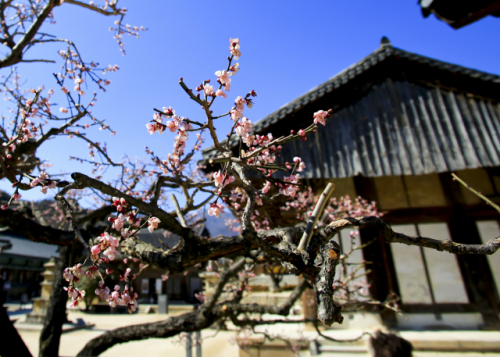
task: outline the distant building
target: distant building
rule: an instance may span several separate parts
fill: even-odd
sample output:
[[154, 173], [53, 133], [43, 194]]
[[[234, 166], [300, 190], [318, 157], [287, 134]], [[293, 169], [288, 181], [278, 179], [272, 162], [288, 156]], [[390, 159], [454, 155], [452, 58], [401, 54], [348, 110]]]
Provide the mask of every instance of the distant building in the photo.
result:
[[[500, 76], [447, 63], [395, 48], [383, 37], [380, 49], [254, 124], [254, 133], [263, 134], [270, 132], [276, 137], [289, 134], [290, 129], [304, 128], [312, 123], [312, 114], [319, 109], [334, 109], [332, 117], [305, 141], [297, 140], [283, 146], [280, 162], [291, 162], [296, 155], [305, 160], [306, 168], [300, 175], [318, 193], [330, 182], [336, 183], [335, 196], [360, 196], [378, 202], [380, 209], [388, 213], [383, 218], [399, 232], [475, 244], [500, 236], [499, 214], [453, 180], [450, 173], [455, 172], [471, 185], [493, 200], [500, 201]], [[499, 328], [500, 254], [490, 256], [464, 255], [457, 256], [431, 250], [397, 244], [387, 245], [380, 240], [363, 250], [364, 259], [373, 262], [369, 277], [372, 284], [370, 294], [382, 301], [393, 291], [401, 297], [401, 309], [410, 317], [409, 321], [387, 312], [381, 313], [385, 323], [402, 327], [444, 326], [455, 328]], [[280, 211], [278, 205], [264, 208], [275, 223], [283, 226], [294, 221], [293, 211]], [[217, 154], [213, 147], [203, 150], [203, 165]], [[376, 233], [366, 230], [361, 233], [361, 242], [369, 242]], [[231, 144], [235, 154], [238, 146], [235, 139]], [[343, 232], [341, 239], [348, 238], [348, 232]], [[218, 168], [208, 166], [207, 171]]]
[[9, 242], [12, 248], [0, 251], [0, 271], [3, 281], [10, 281], [10, 288], [7, 294], [7, 301], [20, 300], [23, 294], [27, 294], [29, 299], [39, 295], [40, 287], [40, 283], [43, 279], [40, 275], [44, 270], [43, 264], [47, 262], [53, 256], [59, 256], [57, 246], [42, 243], [34, 242], [8, 231], [0, 232], [0, 240], [3, 242]]

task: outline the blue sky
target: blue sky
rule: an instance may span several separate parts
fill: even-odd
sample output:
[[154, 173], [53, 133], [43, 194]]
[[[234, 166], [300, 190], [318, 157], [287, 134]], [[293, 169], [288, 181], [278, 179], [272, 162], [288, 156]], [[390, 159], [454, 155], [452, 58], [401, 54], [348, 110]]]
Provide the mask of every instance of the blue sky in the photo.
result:
[[[169, 133], [149, 135], [144, 125], [152, 118], [154, 107], [172, 106], [179, 115], [201, 122], [203, 113], [198, 105], [189, 100], [178, 84], [179, 77], [183, 77], [188, 86], [194, 88], [204, 79], [217, 79], [213, 72], [226, 68], [230, 36], [241, 40], [240, 72], [235, 76], [227, 99], [218, 98], [215, 113], [228, 111], [236, 97], [254, 89], [259, 93], [253, 109], [244, 112], [253, 122], [257, 121], [371, 53], [378, 47], [382, 36], [387, 36], [396, 47], [430, 57], [492, 73], [498, 74], [500, 53], [499, 19], [489, 17], [457, 31], [432, 16], [426, 19], [422, 17], [417, 1], [337, 1], [251, 1], [143, 1], [121, 0], [119, 4], [129, 10], [124, 22], [148, 28], [139, 39], [129, 37], [124, 39], [127, 55], [123, 57], [108, 29], [114, 20], [68, 4], [55, 10], [57, 25], [45, 25], [44, 30], [75, 42], [86, 61], [94, 60], [102, 65], [117, 64], [121, 70], [104, 76], [112, 81], [107, 93], [100, 95], [93, 112], [99, 119], [104, 119], [119, 133], [115, 136], [95, 130], [90, 136], [101, 142], [106, 141], [111, 155], [116, 159], [122, 155], [145, 157], [144, 146], [148, 146], [161, 156], [166, 156], [172, 149], [174, 135]], [[88, 173], [91, 167], [67, 161], [70, 155], [87, 156], [86, 146], [74, 139], [58, 138], [43, 147], [38, 156], [53, 161], [52, 173], [77, 171]], [[22, 64], [17, 67], [27, 86], [56, 88], [52, 74], [59, 71], [59, 64]], [[43, 45], [26, 58], [58, 59], [57, 51], [64, 48], [54, 45]], [[228, 132], [231, 122], [225, 117], [217, 123], [219, 132]], [[23, 198], [40, 199], [42, 195], [35, 190], [23, 194]], [[11, 191], [10, 185], [1, 181], [0, 189]], [[0, 110], [5, 111], [5, 104], [2, 100]]]

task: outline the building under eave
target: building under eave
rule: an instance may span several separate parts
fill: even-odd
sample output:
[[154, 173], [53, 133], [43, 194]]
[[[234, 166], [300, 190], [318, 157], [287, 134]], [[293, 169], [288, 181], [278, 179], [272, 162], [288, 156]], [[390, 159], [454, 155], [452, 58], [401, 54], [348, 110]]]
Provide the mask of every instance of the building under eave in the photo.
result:
[[[306, 170], [300, 174], [316, 191], [321, 191], [328, 181], [335, 182], [335, 195], [360, 196], [378, 202], [380, 209], [388, 213], [383, 217], [398, 232], [476, 244], [500, 236], [499, 214], [453, 180], [450, 173], [455, 172], [471, 185], [494, 201], [500, 198], [500, 76], [440, 61], [394, 48], [385, 37], [375, 52], [256, 123], [253, 133], [266, 134], [270, 132], [276, 137], [310, 125], [314, 111], [332, 108], [334, 112], [330, 119], [305, 141], [297, 140], [283, 146], [280, 162], [291, 161], [298, 155], [305, 161]], [[371, 295], [383, 301], [392, 291], [400, 296], [402, 310], [410, 317], [409, 321], [386, 312], [381, 313], [385, 323], [402, 327], [443, 326], [449, 328], [499, 328], [500, 254], [489, 256], [460, 256], [396, 244], [388, 245], [379, 241], [363, 250], [364, 259], [373, 262], [370, 275]], [[294, 216], [293, 212], [281, 211], [275, 206], [266, 208], [275, 225], [287, 225]], [[213, 147], [203, 150], [203, 163], [217, 154]], [[362, 243], [374, 238], [374, 232], [362, 231]], [[236, 153], [236, 139], [232, 146]]]
[[419, 0], [419, 2], [423, 16], [427, 17], [433, 14], [440, 20], [445, 22], [455, 29], [458, 29], [477, 21], [489, 15], [496, 17], [500, 17], [500, 0], [477, 0], [473, 1], [461, 0]]

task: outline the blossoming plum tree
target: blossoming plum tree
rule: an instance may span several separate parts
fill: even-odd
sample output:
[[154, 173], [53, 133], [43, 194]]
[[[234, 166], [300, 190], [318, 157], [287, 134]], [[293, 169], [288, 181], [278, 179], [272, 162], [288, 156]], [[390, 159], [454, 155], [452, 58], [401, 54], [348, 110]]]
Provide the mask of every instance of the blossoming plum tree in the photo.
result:
[[[481, 245], [467, 245], [421, 237], [411, 237], [394, 231], [382, 220], [373, 203], [345, 198], [340, 201], [330, 200], [335, 185], [330, 184], [318, 198], [309, 193], [301, 193], [300, 175], [305, 165], [300, 158], [294, 158], [293, 163], [280, 164], [278, 160], [283, 145], [295, 140], [307, 140], [307, 135], [321, 129], [331, 112], [326, 109], [311, 114], [312, 125], [281, 137], [252, 134], [252, 123], [245, 115], [246, 108], [251, 108], [257, 93], [253, 90], [229, 103], [227, 112], [215, 116], [212, 106], [216, 99], [227, 100], [232, 80], [239, 72], [240, 42], [237, 38], [229, 40], [230, 55], [225, 70], [216, 71], [215, 87], [206, 79], [193, 90], [180, 78], [179, 85], [197, 106], [201, 106], [205, 118], [201, 121], [182, 117], [171, 107], [154, 110], [153, 119], [144, 126], [150, 134], [175, 134], [173, 149], [164, 159], [148, 149], [151, 161], [134, 164], [128, 162], [116, 163], [107, 155], [105, 147], [89, 140], [80, 130], [94, 125], [110, 130], [104, 123], [93, 117], [89, 109], [95, 97], [86, 105], [81, 104], [84, 94], [81, 85], [86, 80], [93, 81], [100, 89], [105, 83], [94, 72], [94, 65], [83, 62], [69, 40], [70, 49], [62, 54], [65, 61], [63, 73], [55, 76], [70, 105], [59, 112], [72, 114], [63, 125], [43, 132], [34, 121], [59, 119], [50, 110], [50, 90], [44, 95], [44, 89], [32, 90], [33, 99], [24, 98], [14, 76], [14, 88], [5, 85], [17, 108], [14, 114], [12, 136], [3, 128], [2, 147], [0, 151], [1, 177], [12, 181], [13, 189], [11, 199], [2, 206], [0, 224], [8, 226], [31, 239], [62, 246], [66, 253], [73, 251], [75, 259], [61, 261], [60, 280], [52, 297], [65, 305], [65, 290], [68, 294], [73, 308], [88, 294], [93, 294], [113, 307], [120, 305], [133, 312], [137, 309], [137, 294], [129, 283], [147, 266], [153, 265], [171, 273], [183, 272], [189, 267], [226, 257], [232, 262], [220, 272], [219, 282], [210, 296], [199, 296], [203, 302], [197, 310], [159, 322], [123, 327], [106, 332], [88, 342], [78, 356], [95, 356], [119, 343], [158, 337], [169, 337], [206, 328], [218, 321], [228, 320], [237, 328], [254, 328], [259, 325], [284, 322], [292, 307], [308, 286], [315, 289], [318, 308], [317, 319], [324, 324], [343, 323], [342, 310], [357, 297], [348, 285], [357, 272], [335, 277], [336, 268], [356, 246], [342, 253], [336, 237], [342, 229], [375, 227], [386, 242], [421, 246], [457, 254], [493, 254], [500, 246], [500, 238]], [[77, 172], [70, 174], [71, 181], [52, 180], [34, 155], [38, 147], [53, 135], [74, 136], [87, 141], [91, 147], [91, 157], [97, 151], [104, 160], [94, 166], [109, 165], [119, 166], [123, 173], [117, 181], [108, 181], [94, 168], [93, 177]], [[289, 272], [303, 277], [286, 302], [278, 306], [247, 304], [243, 300], [253, 265], [277, 261]], [[22, 191], [37, 188], [44, 190], [59, 188], [55, 198], [64, 208], [71, 225], [58, 229], [48, 226], [14, 209]], [[219, 218], [227, 206], [237, 214], [240, 226], [239, 235], [206, 239], [197, 235], [192, 225], [200, 222], [185, 218], [208, 203], [208, 214]], [[295, 210], [308, 224], [288, 227], [271, 227], [264, 217], [259, 218], [258, 205], [272, 203], [279, 195], [292, 199], [286, 208]], [[200, 149], [206, 132], [219, 154], [209, 162], [218, 168], [211, 177], [206, 177], [197, 170], [187, 170], [196, 151]], [[147, 228], [151, 232], [160, 228], [182, 237], [177, 246], [165, 249], [155, 247], [136, 238], [140, 228]], [[102, 207], [89, 211], [79, 209], [77, 197], [87, 189], [100, 197]], [[30, 20], [34, 24], [47, 12], [46, 18], [50, 18], [51, 9], [63, 1], [29, 1], [37, 6]], [[124, 11], [117, 8], [116, 2], [97, 7], [71, 0], [65, 2], [123, 18]], [[226, 141], [222, 142], [215, 128], [217, 120], [231, 120], [232, 125]], [[175, 209], [170, 212], [165, 207], [166, 189], [173, 188], [184, 197], [184, 207], [180, 206], [175, 195], [170, 198]], [[99, 281], [95, 292], [81, 290], [78, 285], [83, 274]], [[140, 270], [133, 273], [131, 266], [122, 271], [114, 264], [118, 259], [141, 262]], [[122, 32], [136, 34], [138, 30], [122, 25], [119, 19], [117, 32], [120, 45]], [[228, 146], [233, 135], [239, 136], [240, 146], [236, 152]], [[107, 286], [104, 278], [118, 272], [119, 277], [114, 286]], [[45, 35], [36, 31], [27, 41], [44, 41]], [[249, 314], [273, 314], [273, 319], [249, 318]], [[197, 133], [191, 150], [187, 150], [190, 133]], [[250, 179], [249, 172], [262, 178], [258, 186]], [[71, 90], [64, 87], [65, 80], [72, 80], [76, 86]], [[45, 328], [57, 335], [59, 331], [46, 321]], [[81, 126], [77, 124], [84, 117], [90, 119], [90, 124]], [[288, 172], [282, 180], [276, 177], [276, 171]], [[91, 224], [107, 219], [108, 227]], [[2, 3], [4, 12], [16, 5]], [[347, 292], [334, 296], [340, 287]], [[22, 7], [17, 9], [25, 22]], [[16, 51], [18, 44], [12, 44], [11, 51]], [[40, 171], [36, 176], [31, 173], [36, 168]], [[4, 63], [14, 64], [12, 57]], [[42, 348], [43, 354], [50, 350]]]

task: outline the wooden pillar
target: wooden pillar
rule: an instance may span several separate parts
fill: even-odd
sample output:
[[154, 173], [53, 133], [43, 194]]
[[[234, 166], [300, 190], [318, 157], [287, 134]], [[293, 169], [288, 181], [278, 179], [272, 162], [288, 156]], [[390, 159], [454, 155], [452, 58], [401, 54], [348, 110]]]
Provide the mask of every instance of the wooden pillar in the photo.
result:
[[[399, 289], [397, 282], [392, 253], [389, 244], [385, 243], [376, 229], [370, 228], [360, 230], [360, 238], [363, 245], [377, 237], [377, 240], [362, 250], [365, 261], [373, 262], [367, 267], [372, 271], [368, 276], [368, 280], [371, 285], [370, 290], [372, 297], [380, 301], [385, 300], [394, 293], [400, 296]], [[354, 176], [354, 182], [357, 195], [370, 201], [377, 201], [377, 195], [373, 179], [362, 176]], [[397, 324], [396, 314], [391, 310], [385, 309], [381, 311], [381, 317], [384, 324], [390, 326]]]
[[[497, 302], [497, 294], [491, 271], [486, 258], [484, 255], [457, 255], [458, 261], [465, 286], [470, 303], [476, 304], [482, 315], [486, 329], [500, 329], [499, 308]], [[460, 243], [475, 244], [482, 244], [481, 239], [474, 220], [468, 214], [466, 208], [465, 201], [458, 182], [454, 181], [449, 173], [442, 173], [440, 177], [444, 192], [452, 211], [448, 224], [453, 241]]]

